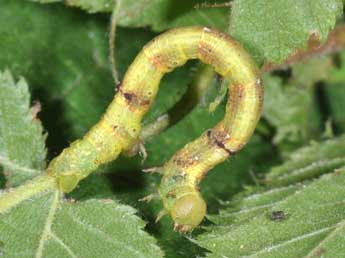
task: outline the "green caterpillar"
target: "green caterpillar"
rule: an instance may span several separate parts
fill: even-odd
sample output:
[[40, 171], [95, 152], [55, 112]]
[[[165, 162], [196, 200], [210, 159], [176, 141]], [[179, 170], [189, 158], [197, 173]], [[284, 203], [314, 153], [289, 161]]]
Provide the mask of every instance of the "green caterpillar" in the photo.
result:
[[157, 93], [160, 81], [164, 74], [183, 64], [190, 59], [198, 59], [207, 64], [212, 65], [217, 73], [224, 77], [230, 82], [229, 89], [229, 96], [224, 119], [213, 128], [208, 130], [196, 140], [188, 144], [173, 156], [162, 168], [164, 175], [158, 191], [166, 210], [171, 216], [175, 223], [175, 229], [181, 232], [190, 231], [200, 224], [206, 212], [206, 205], [200, 194], [197, 187], [200, 181], [209, 170], [238, 151], [247, 143], [253, 132], [261, 113], [263, 98], [263, 89], [258, 70], [250, 57], [245, 51], [242, 46], [227, 35], [205, 27], [187, 27], [168, 31], [149, 42], [138, 55], [127, 71], [117, 93], [99, 122], [80, 140], [75, 141], [50, 163], [47, 172], [57, 178], [60, 190], [64, 192], [69, 192], [74, 189], [80, 180], [86, 177], [100, 165], [116, 159], [119, 154], [129, 150], [137, 143], [141, 129], [141, 121], [144, 115], [149, 109]]

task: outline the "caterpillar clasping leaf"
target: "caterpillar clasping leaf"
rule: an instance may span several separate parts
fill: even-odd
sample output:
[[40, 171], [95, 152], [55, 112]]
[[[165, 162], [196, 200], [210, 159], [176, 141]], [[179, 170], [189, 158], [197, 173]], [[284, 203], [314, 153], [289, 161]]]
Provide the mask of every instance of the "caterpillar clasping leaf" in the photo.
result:
[[228, 100], [224, 119], [213, 128], [206, 131], [196, 140], [186, 145], [171, 158], [162, 168], [164, 174], [158, 190], [164, 206], [174, 221], [176, 230], [183, 232], [190, 231], [200, 224], [206, 212], [206, 205], [198, 189], [199, 182], [210, 169], [238, 151], [247, 143], [253, 132], [261, 113], [263, 98], [263, 89], [258, 70], [250, 57], [240, 44], [227, 35], [205, 27], [187, 27], [171, 30], [160, 35], [147, 44], [135, 59], [126, 73], [117, 93], [99, 122], [80, 140], [75, 141], [50, 163], [47, 171], [58, 179], [60, 189], [65, 192], [69, 192], [75, 188], [79, 181], [87, 176], [100, 165], [115, 159], [120, 153], [129, 149], [137, 142], [141, 128], [141, 121], [144, 115], [149, 109], [157, 93], [160, 81], [164, 74], [183, 64], [190, 59], [198, 59], [205, 63], [213, 66], [216, 72], [229, 81]]

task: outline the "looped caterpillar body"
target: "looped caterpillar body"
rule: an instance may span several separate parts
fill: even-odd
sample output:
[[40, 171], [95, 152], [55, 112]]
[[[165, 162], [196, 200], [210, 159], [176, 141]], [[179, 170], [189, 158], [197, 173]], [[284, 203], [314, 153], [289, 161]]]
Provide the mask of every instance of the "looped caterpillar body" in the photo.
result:
[[127, 150], [137, 142], [141, 128], [141, 119], [149, 109], [157, 93], [160, 81], [164, 74], [185, 63], [188, 59], [199, 59], [204, 63], [212, 65], [217, 73], [229, 80], [229, 96], [224, 119], [213, 128], [208, 130], [196, 140], [188, 144], [175, 154], [163, 167], [164, 174], [159, 190], [165, 209], [172, 217], [175, 223], [175, 229], [183, 232], [191, 230], [200, 224], [206, 212], [206, 205], [199, 192], [197, 186], [204, 175], [213, 167], [238, 151], [246, 144], [253, 132], [260, 116], [263, 98], [263, 89], [258, 70], [249, 56], [241, 45], [226, 35], [211, 29], [203, 27], [189, 27], [185, 28], [174, 29], [162, 34], [148, 43], [138, 55], [127, 71], [117, 93], [101, 119], [82, 139], [73, 143], [51, 162], [48, 168], [48, 172], [58, 178], [60, 189], [65, 192], [72, 191], [79, 181], [87, 176], [100, 165], [115, 159], [122, 152]]

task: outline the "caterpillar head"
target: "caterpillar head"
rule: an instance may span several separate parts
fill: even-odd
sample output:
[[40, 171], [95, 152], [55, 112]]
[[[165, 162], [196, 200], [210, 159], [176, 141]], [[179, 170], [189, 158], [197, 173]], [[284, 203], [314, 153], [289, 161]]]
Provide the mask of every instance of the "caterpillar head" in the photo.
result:
[[206, 204], [205, 202], [198, 193], [188, 193], [190, 194], [184, 195], [177, 199], [172, 208], [171, 213], [172, 218], [175, 224], [174, 226], [174, 230], [183, 233], [193, 230], [196, 227], [201, 223], [206, 213]]

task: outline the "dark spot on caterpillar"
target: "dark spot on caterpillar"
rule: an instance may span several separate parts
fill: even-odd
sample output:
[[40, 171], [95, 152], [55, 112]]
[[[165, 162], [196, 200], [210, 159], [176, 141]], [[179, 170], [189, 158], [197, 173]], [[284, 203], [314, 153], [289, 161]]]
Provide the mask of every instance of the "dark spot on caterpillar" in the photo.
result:
[[150, 104], [150, 100], [142, 100], [141, 102], [140, 100], [140, 105], [145, 106]]
[[224, 144], [216, 139], [215, 138], [215, 142], [217, 146], [224, 150], [231, 156], [235, 155], [237, 153], [233, 151], [232, 151], [227, 148], [226, 147]]
[[176, 155], [173, 159], [173, 161], [178, 167], [183, 168], [187, 168], [187, 167], [195, 165], [198, 161], [199, 160], [192, 157], [186, 153], [180, 153], [180, 155]]
[[199, 51], [202, 53], [210, 55], [213, 51], [212, 47], [209, 45], [203, 42], [202, 41], [199, 45]]
[[233, 151], [232, 151], [227, 148], [226, 147], [222, 141], [225, 137], [220, 134], [222, 140], [218, 140], [216, 137], [217, 137], [217, 135], [213, 137], [212, 136], [212, 131], [210, 130], [208, 130], [206, 134], [209, 139], [214, 138], [212, 139], [216, 145], [220, 148], [224, 150], [231, 156], [235, 155], [237, 153]]
[[178, 185], [185, 182], [186, 178], [184, 173], [179, 171], [175, 173], [177, 173], [177, 174], [170, 177], [164, 178], [166, 184], [171, 185]]
[[158, 54], [158, 55], [153, 56], [150, 58], [149, 59], [150, 63], [158, 69], [158, 70], [166, 72], [167, 71], [171, 70], [174, 67], [170, 67], [167, 62], [166, 57], [163, 56]]
[[178, 174], [173, 176], [172, 175], [172, 179], [176, 182], [177, 182], [177, 183], [182, 181], [185, 180], [185, 174]]
[[131, 102], [135, 96], [133, 93], [123, 93], [124, 96], [126, 100], [129, 100], [127, 101]]
[[210, 45], [202, 41], [201, 41], [198, 46], [198, 52], [200, 57], [202, 61], [208, 64], [212, 64], [216, 63], [217, 58], [214, 54], [213, 51], [213, 47]]
[[281, 221], [286, 218], [285, 213], [282, 211], [273, 211], [270, 216], [270, 219], [274, 221]]
[[173, 162], [177, 165], [179, 166], [183, 165], [184, 161], [178, 156], [177, 156], [173, 158]]
[[142, 106], [146, 106], [150, 104], [150, 100], [149, 99], [145, 99], [141, 100], [136, 94], [128, 92], [122, 92], [120, 89], [120, 93], [121, 92], [128, 103], [131, 104]]
[[245, 91], [245, 89], [243, 85], [239, 85], [237, 86], [238, 90], [238, 98], [242, 99], [244, 95]]

